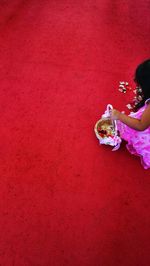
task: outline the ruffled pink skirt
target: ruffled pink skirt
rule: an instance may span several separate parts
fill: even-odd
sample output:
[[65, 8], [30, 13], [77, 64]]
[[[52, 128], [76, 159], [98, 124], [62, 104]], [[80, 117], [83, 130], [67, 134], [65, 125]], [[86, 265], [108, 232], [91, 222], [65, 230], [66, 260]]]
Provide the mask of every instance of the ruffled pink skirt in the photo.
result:
[[[128, 150], [130, 153], [135, 155], [140, 156], [142, 165], [143, 165], [144, 169], [146, 169], [150, 168], [150, 127], [147, 129], [143, 131], [139, 131], [132, 129], [126, 125], [121, 122], [122, 121], [117, 121], [118, 130], [119, 130], [121, 138], [128, 142], [126, 146]], [[131, 113], [130, 116], [136, 118], [140, 118], [142, 114], [146, 107], [146, 104], [145, 106], [141, 108], [138, 112], [135, 113]]]

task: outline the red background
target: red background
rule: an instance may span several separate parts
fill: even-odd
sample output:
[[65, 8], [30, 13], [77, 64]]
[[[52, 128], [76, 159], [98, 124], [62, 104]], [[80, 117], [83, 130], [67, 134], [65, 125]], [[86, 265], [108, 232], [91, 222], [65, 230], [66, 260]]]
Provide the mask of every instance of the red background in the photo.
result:
[[126, 96], [117, 91], [119, 80], [126, 80], [132, 83], [135, 68], [140, 62], [149, 57], [150, 45], [150, 30], [149, 1], [111, 0], [54, 0], [32, 0], [26, 1], [16, 0], [10, 1], [0, 1], [0, 115], [1, 119], [0, 142], [0, 266], [146, 266], [150, 265], [150, 172], [142, 168], [139, 158], [129, 154], [124, 145], [116, 152], [112, 152], [110, 147], [99, 146], [93, 130], [94, 125], [109, 103], [123, 111], [128, 101]]

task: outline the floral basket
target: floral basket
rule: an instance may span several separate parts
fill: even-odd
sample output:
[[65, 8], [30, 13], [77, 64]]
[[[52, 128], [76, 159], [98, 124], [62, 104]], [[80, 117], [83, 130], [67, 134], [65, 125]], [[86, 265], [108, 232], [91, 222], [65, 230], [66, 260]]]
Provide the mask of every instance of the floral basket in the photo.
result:
[[100, 144], [103, 144], [113, 146], [113, 151], [118, 150], [120, 147], [121, 141], [122, 141], [119, 135], [119, 131], [117, 129], [117, 124], [115, 120], [112, 121], [110, 118], [110, 110], [113, 109], [112, 105], [108, 104], [105, 112], [102, 116], [100, 120], [99, 119], [95, 125], [94, 129], [96, 136], [98, 139]]

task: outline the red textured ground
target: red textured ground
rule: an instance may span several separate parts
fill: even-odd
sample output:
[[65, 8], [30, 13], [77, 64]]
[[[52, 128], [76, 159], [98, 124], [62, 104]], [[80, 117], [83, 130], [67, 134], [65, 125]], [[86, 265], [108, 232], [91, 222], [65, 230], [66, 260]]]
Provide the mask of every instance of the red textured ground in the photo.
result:
[[146, 266], [150, 265], [150, 171], [142, 168], [139, 159], [129, 154], [123, 145], [118, 152], [112, 152], [110, 147], [99, 146], [92, 129], [95, 123], [105, 109], [107, 103], [111, 103], [117, 108], [123, 111], [126, 101], [124, 96], [116, 90], [119, 80], [125, 80], [132, 81], [135, 67], [143, 60], [149, 57], [150, 45], [150, 30], [149, 1], [111, 0], [60, 0], [30, 0], [0, 1], [0, 115], [1, 119], [0, 142], [0, 266], [7, 266]]

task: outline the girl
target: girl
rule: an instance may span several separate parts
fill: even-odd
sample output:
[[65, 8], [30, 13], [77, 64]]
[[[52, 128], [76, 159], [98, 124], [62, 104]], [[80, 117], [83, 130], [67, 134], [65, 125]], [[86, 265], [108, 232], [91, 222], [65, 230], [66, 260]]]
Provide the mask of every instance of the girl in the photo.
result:
[[113, 120], [117, 120], [118, 129], [120, 133], [121, 138], [128, 142], [126, 146], [130, 153], [141, 157], [141, 162], [144, 168], [145, 169], [146, 169], [150, 168], [150, 59], [149, 59], [140, 64], [137, 68], [135, 72], [135, 81], [140, 89], [142, 90], [142, 99], [139, 103], [136, 108], [136, 112], [132, 113], [128, 116], [114, 109], [111, 112], [111, 117]]

